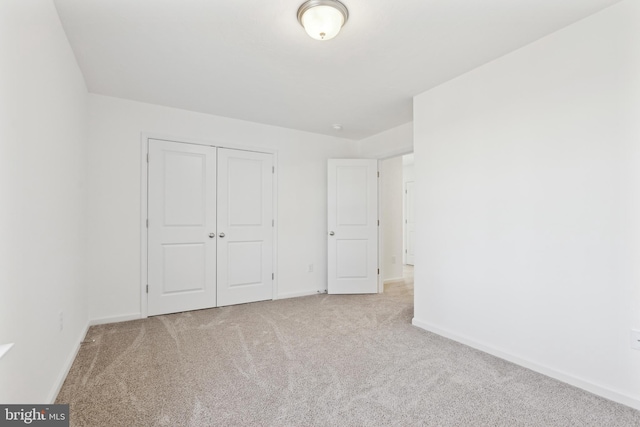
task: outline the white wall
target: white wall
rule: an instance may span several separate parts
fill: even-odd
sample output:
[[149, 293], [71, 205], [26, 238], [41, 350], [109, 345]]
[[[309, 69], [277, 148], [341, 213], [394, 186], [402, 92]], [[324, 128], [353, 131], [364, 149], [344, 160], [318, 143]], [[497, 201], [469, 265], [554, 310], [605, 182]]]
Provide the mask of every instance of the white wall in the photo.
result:
[[403, 171], [402, 156], [380, 161], [379, 165], [380, 177], [379, 181], [380, 207], [380, 238], [381, 272], [383, 281], [399, 280], [403, 277], [402, 261], [403, 257], [403, 180]]
[[[140, 146], [141, 131], [171, 136], [197, 139], [225, 145], [233, 144], [278, 150], [278, 268], [276, 272], [279, 297], [297, 296], [326, 290], [327, 247], [326, 243], [327, 209], [326, 179], [328, 158], [343, 158], [354, 157], [355, 145], [353, 141], [220, 117], [91, 94], [89, 98], [90, 114], [88, 160], [88, 185], [91, 190], [88, 206], [88, 225], [90, 230], [88, 255], [90, 296], [89, 311], [92, 320], [100, 322], [138, 317], [140, 313]], [[313, 264], [313, 272], [308, 272], [309, 264]]]
[[414, 98], [417, 234], [417, 265], [415, 275], [415, 324], [510, 359], [640, 409], [640, 351], [630, 350], [630, 329], [640, 327], [640, 124], [640, 2], [627, 0]]
[[[0, 403], [50, 403], [55, 397], [87, 326], [87, 307], [84, 267], [85, 235], [84, 226], [85, 200], [83, 159], [85, 154], [87, 93], [84, 81], [64, 33], [52, 2], [47, 0], [2, 0], [0, 4], [0, 300], [0, 344], [11, 342], [16, 344], [0, 361]], [[63, 312], [64, 330], [59, 331], [59, 312]]]
[[410, 122], [358, 141], [357, 140], [358, 156], [362, 158], [371, 158], [384, 159], [409, 153], [413, 151], [413, 122]]

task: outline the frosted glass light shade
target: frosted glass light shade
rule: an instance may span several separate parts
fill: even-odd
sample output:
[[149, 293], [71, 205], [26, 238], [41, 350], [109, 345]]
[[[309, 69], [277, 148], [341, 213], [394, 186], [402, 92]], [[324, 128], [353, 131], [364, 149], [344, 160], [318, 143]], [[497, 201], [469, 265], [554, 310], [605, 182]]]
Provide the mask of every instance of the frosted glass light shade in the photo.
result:
[[318, 40], [328, 40], [333, 38], [338, 34], [348, 17], [348, 13], [346, 7], [340, 2], [333, 0], [310, 0], [301, 5], [298, 11], [298, 19], [309, 36]]

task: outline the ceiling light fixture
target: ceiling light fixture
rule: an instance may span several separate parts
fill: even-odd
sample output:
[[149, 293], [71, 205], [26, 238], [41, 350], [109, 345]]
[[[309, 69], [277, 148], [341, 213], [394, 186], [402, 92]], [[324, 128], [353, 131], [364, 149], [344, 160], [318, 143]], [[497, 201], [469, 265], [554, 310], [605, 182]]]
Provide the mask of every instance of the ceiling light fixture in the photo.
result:
[[336, 0], [308, 0], [299, 7], [297, 14], [298, 20], [309, 36], [317, 40], [328, 40], [334, 38], [339, 32], [348, 19], [348, 11], [345, 5]]

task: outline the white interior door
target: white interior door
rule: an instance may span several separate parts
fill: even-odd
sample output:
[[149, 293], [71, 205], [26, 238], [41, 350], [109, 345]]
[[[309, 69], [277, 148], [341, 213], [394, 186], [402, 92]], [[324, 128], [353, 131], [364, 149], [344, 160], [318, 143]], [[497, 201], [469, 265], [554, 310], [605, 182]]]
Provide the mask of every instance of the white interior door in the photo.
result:
[[216, 241], [215, 237], [216, 197], [216, 149], [211, 147], [149, 139], [148, 203], [148, 315], [154, 315], [206, 308], [216, 307]]
[[378, 200], [377, 160], [361, 159], [329, 159], [328, 167], [328, 293], [337, 294], [376, 293], [378, 288]]
[[414, 204], [414, 181], [410, 181], [405, 184], [405, 264], [414, 265], [415, 247], [415, 227]]
[[273, 299], [273, 204], [272, 200], [273, 162], [271, 154], [219, 148], [218, 153], [218, 215], [217, 220], [218, 242], [218, 267], [217, 294], [219, 306]]

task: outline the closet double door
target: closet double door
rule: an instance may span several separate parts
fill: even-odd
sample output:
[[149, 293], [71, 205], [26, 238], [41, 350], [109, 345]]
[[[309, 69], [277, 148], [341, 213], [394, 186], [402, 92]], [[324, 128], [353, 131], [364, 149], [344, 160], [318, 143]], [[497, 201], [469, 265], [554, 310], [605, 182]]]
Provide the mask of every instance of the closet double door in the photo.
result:
[[155, 315], [237, 304], [272, 299], [273, 291], [273, 162], [271, 154], [149, 139], [148, 192], [148, 315]]

